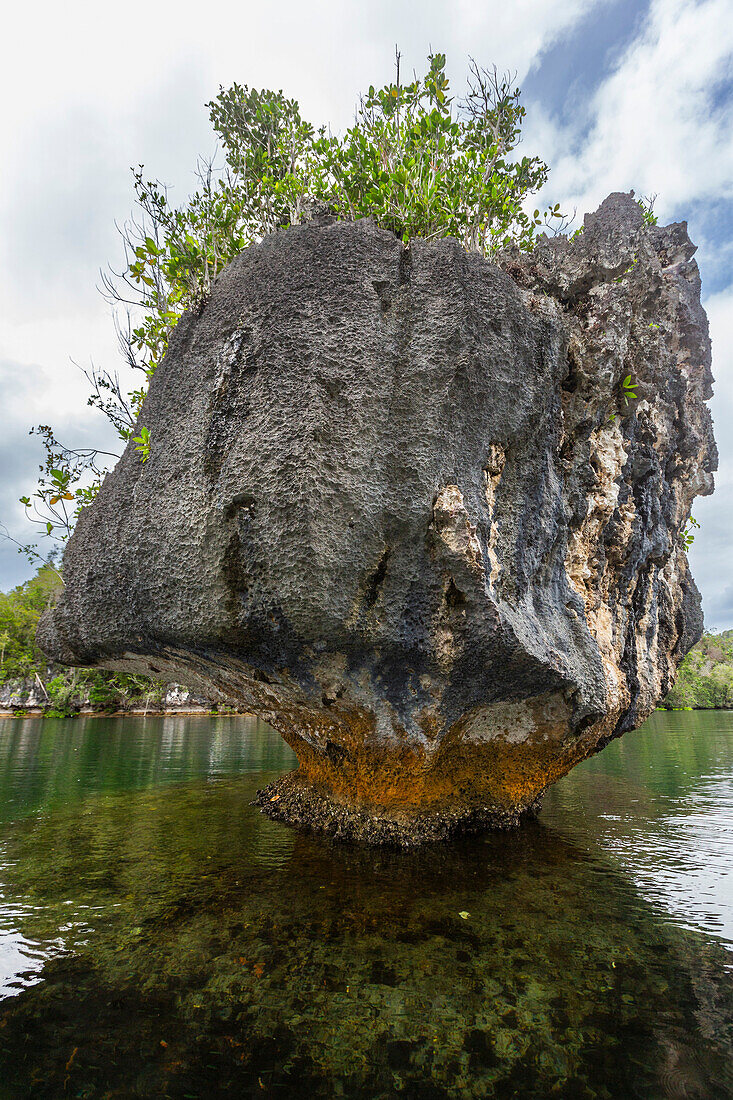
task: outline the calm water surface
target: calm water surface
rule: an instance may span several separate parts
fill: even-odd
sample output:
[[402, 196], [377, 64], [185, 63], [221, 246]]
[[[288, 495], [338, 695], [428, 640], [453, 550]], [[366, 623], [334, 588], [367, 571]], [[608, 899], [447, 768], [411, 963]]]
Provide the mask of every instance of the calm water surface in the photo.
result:
[[95, 1097], [472, 1098], [711, 1098], [733, 1098], [733, 713], [663, 713], [581, 766], [549, 793], [539, 822], [516, 831], [402, 854], [343, 847], [266, 820], [248, 804], [258, 788], [293, 765], [292, 753], [266, 725], [242, 718], [11, 720], [0, 721], [0, 1097]]

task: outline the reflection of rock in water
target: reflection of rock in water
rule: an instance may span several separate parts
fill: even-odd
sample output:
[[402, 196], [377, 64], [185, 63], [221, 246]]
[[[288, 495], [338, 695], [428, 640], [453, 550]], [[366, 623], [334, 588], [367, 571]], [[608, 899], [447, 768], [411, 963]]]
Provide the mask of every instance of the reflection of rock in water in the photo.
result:
[[542, 827], [406, 852], [338, 846], [324, 839], [292, 833], [242, 809], [255, 783], [238, 780], [104, 799], [77, 815], [54, 814], [26, 823], [9, 846], [13, 892], [33, 896], [40, 908], [23, 931], [44, 935], [80, 916], [94, 931], [68, 939], [74, 954], [50, 964], [41, 983], [0, 1010], [0, 1059], [15, 1096], [73, 1095], [212, 1096], [365, 1097], [606, 1097], [684, 1097], [717, 1100], [733, 1095], [728, 1067], [733, 1049], [721, 1022], [733, 1014], [732, 983], [714, 943], [666, 927], [606, 865]]
[[696, 494], [711, 492], [716, 456], [706, 399], [711, 395], [710, 352], [699, 278], [685, 225], [647, 226], [631, 195], [610, 196], [573, 239], [540, 240], [532, 255], [503, 256], [496, 265], [448, 240], [403, 242], [369, 222], [295, 226], [248, 249], [223, 271], [201, 313], [181, 319], [140, 415], [151, 435], [150, 460], [142, 465], [132, 443], [80, 520], [64, 559], [64, 593], [38, 635], [47, 651], [61, 660], [191, 680], [213, 698], [233, 699], [271, 723], [297, 752], [300, 769], [262, 797], [271, 816], [368, 839], [411, 843], [486, 824], [506, 825], [534, 809], [545, 788], [616, 735], [640, 724], [673, 681], [677, 664], [702, 629], [699, 601], [679, 535]]

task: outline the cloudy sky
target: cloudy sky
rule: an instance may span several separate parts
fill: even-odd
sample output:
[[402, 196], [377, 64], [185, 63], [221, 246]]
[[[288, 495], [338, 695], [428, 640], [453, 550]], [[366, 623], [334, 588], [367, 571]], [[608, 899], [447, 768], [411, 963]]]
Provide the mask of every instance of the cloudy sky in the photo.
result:
[[[715, 497], [697, 501], [694, 512], [702, 526], [690, 555], [710, 626], [733, 627], [733, 225], [733, 0], [408, 0], [281, 0], [276, 7], [248, 2], [127, 3], [123, 18], [92, 0], [17, 5], [4, 17], [0, 141], [6, 164], [0, 180], [0, 518], [18, 539], [29, 538], [17, 497], [33, 488], [41, 452], [30, 425], [51, 422], [66, 442], [110, 442], [105, 422], [86, 406], [87, 386], [76, 364], [116, 365], [117, 351], [109, 308], [97, 290], [100, 269], [121, 259], [116, 227], [131, 213], [131, 165], [142, 163], [182, 200], [192, 186], [197, 154], [215, 152], [205, 104], [222, 85], [237, 82], [284, 89], [314, 124], [349, 125], [359, 91], [392, 78], [395, 42], [402, 51], [404, 67], [420, 69], [430, 48], [446, 53], [455, 91], [461, 89], [468, 56], [517, 72], [527, 110], [524, 151], [543, 156], [552, 169], [543, 198], [579, 213], [594, 209], [611, 189], [656, 195], [660, 221], [687, 220], [698, 254], [713, 340], [716, 387], [713, 409], [722, 462]], [[19, 583], [34, 571], [8, 543], [0, 543], [0, 589]]]

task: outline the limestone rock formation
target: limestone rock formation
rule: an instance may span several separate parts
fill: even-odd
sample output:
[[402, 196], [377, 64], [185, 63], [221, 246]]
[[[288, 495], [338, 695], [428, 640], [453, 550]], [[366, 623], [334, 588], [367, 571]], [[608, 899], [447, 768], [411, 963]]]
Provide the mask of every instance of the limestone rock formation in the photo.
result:
[[[488, 824], [507, 824], [536, 809], [546, 787], [614, 737], [640, 724], [673, 682], [677, 664], [701, 633], [700, 603], [680, 537], [695, 496], [712, 492], [716, 453], [706, 400], [711, 394], [710, 349], [697, 268], [685, 225], [648, 226], [632, 196], [615, 194], [570, 238], [541, 239], [532, 254], [505, 254], [494, 264], [451, 240], [413, 241], [410, 248], [368, 220], [350, 224], [326, 218], [269, 236], [226, 267], [202, 311], [182, 318], [140, 414], [152, 437], [149, 462], [129, 447], [79, 522], [64, 559], [65, 592], [39, 630], [45, 652], [62, 662], [137, 671], [193, 684], [210, 697], [236, 701], [272, 724], [296, 751], [301, 766], [260, 795], [267, 813], [341, 834], [406, 843]], [[637, 396], [625, 404], [624, 378]]]

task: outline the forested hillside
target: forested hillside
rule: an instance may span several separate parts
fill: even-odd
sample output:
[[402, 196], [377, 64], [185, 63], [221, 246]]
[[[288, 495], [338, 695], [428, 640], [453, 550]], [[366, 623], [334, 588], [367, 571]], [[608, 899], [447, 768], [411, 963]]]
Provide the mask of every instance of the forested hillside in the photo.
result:
[[49, 716], [74, 714], [83, 706], [112, 711], [138, 705], [154, 709], [161, 704], [165, 688], [165, 684], [139, 676], [134, 676], [95, 669], [64, 668], [51, 665], [35, 644], [35, 631], [41, 614], [63, 583], [53, 566], [43, 565], [33, 578], [7, 593], [0, 593], [0, 706], [13, 709], [15, 698], [25, 700], [29, 689]]
[[675, 685], [660, 705], [667, 708], [724, 708], [733, 706], [733, 629], [720, 633], [706, 633], [700, 641], [683, 660]]

